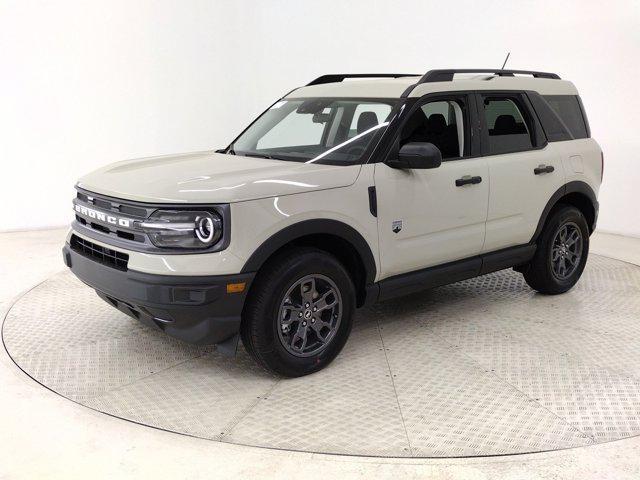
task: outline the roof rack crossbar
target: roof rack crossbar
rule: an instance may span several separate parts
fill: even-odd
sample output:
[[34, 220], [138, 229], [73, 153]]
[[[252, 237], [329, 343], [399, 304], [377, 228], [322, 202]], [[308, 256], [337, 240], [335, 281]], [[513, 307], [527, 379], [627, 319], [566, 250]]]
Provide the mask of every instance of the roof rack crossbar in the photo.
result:
[[310, 82], [307, 86], [323, 84], [330, 83], [341, 82], [348, 78], [389, 78], [412, 77], [412, 76], [419, 77], [422, 75], [418, 74], [393, 73], [383, 73], [379, 74], [331, 74], [323, 75]]

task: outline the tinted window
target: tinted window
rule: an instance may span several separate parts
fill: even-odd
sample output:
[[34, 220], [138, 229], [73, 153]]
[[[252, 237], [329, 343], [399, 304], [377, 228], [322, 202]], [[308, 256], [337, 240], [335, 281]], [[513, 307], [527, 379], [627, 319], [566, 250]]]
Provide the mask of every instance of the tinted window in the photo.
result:
[[460, 99], [451, 99], [428, 102], [415, 111], [409, 118], [403, 128], [400, 141], [401, 145], [410, 142], [430, 142], [440, 149], [443, 159], [459, 158], [465, 156], [465, 151], [468, 151], [468, 144], [465, 140], [465, 134], [468, 124], [466, 103]]
[[574, 138], [564, 123], [550, 106], [546, 100], [536, 92], [528, 92], [527, 94], [541, 123], [547, 138], [550, 142], [571, 140]]
[[560, 118], [572, 134], [574, 138], [588, 138], [587, 126], [577, 96], [565, 95], [552, 95], [550, 96], [544, 96], [547, 102]]
[[526, 120], [523, 114], [523, 110], [517, 98], [489, 97], [483, 97], [484, 113], [488, 133], [489, 145], [489, 153], [494, 154], [505, 153], [526, 150], [533, 148], [532, 135], [532, 125]]

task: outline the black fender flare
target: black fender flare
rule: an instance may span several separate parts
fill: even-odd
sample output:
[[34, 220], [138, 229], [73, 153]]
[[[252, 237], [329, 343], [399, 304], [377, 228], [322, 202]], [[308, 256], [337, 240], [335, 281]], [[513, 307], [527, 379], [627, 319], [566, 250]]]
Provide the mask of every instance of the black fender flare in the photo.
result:
[[571, 193], [579, 193], [585, 196], [590, 200], [595, 212], [593, 224], [589, 226], [592, 232], [595, 230], [599, 206], [596, 195], [592, 188], [585, 182], [581, 181], [571, 181], [560, 188], [553, 194], [547, 203], [542, 213], [535, 232], [531, 240], [531, 243], [536, 242], [544, 227], [548, 216], [552, 209], [558, 202], [563, 197]]
[[375, 258], [369, 244], [357, 230], [347, 224], [340, 221], [329, 219], [313, 219], [299, 222], [288, 226], [274, 234], [262, 243], [253, 253], [242, 268], [242, 273], [257, 272], [267, 259], [278, 250], [289, 243], [302, 237], [315, 234], [328, 234], [336, 236], [350, 243], [359, 254], [365, 270], [366, 284], [372, 284], [376, 276], [376, 267]]

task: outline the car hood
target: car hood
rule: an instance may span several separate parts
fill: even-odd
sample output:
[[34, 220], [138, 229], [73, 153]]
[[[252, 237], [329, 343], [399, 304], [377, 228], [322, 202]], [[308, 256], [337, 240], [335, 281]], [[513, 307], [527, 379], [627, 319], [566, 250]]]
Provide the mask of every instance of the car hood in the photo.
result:
[[334, 166], [266, 159], [206, 152], [191, 153], [129, 160], [108, 165], [81, 178], [77, 187], [96, 193], [118, 198], [151, 203], [227, 203], [348, 186], [355, 182], [361, 166]]

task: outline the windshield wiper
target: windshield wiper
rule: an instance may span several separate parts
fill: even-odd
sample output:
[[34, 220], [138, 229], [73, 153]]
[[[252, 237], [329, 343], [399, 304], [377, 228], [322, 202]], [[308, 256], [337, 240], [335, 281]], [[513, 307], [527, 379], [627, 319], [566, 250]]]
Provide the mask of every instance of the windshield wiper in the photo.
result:
[[227, 148], [215, 150], [215, 153], [219, 153], [235, 155], [236, 154], [234, 150], [233, 149], [233, 144], [231, 147], [227, 149]]
[[246, 157], [251, 157], [269, 159], [279, 159], [279, 158], [266, 154], [257, 153], [249, 152], [244, 152], [240, 155], [248, 156]]

